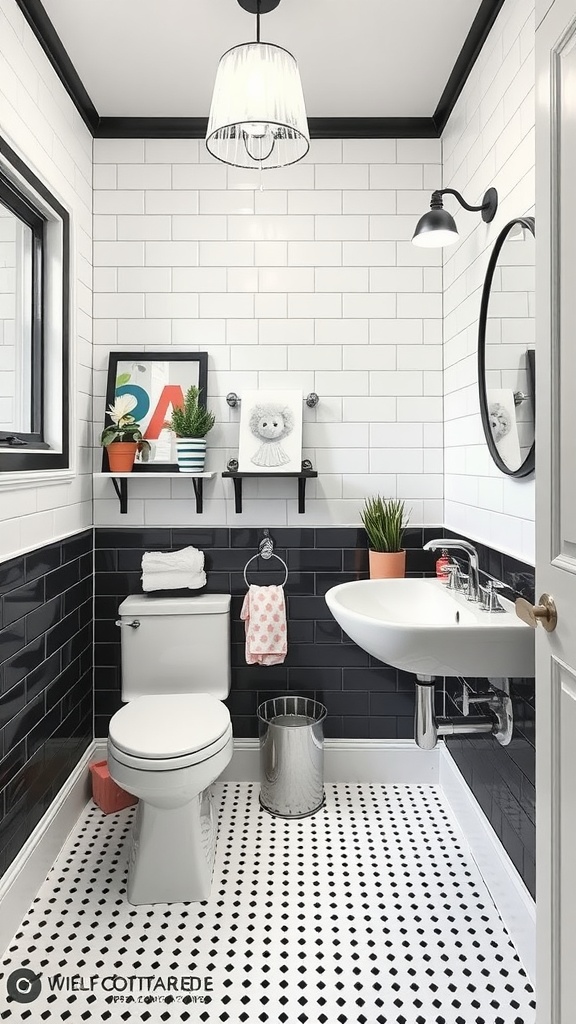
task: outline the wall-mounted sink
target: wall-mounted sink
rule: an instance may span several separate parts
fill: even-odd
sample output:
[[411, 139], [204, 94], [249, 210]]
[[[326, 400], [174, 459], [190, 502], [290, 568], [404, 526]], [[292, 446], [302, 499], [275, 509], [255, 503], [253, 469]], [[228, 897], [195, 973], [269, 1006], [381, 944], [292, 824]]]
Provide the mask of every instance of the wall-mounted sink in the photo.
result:
[[500, 597], [505, 612], [484, 612], [477, 603], [469, 602], [464, 594], [448, 590], [446, 585], [435, 579], [356, 580], [339, 585], [327, 591], [326, 601], [333, 616], [350, 638], [369, 654], [390, 665], [416, 674], [434, 676], [495, 677], [534, 675], [534, 631], [516, 616], [513, 603]]

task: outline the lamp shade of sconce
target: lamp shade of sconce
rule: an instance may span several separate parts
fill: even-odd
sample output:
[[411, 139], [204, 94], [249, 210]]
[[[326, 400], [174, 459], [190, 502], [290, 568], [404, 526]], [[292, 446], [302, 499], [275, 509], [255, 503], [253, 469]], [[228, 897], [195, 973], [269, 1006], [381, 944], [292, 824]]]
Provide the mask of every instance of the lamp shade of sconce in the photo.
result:
[[457, 190], [448, 188], [434, 191], [431, 196], [430, 211], [424, 214], [417, 223], [412, 240], [413, 244], [417, 246], [431, 248], [448, 246], [454, 244], [459, 238], [458, 230], [454, 218], [443, 207], [442, 196], [446, 194], [454, 195], [463, 208], [472, 212], [480, 212], [484, 222], [488, 223], [494, 218], [498, 205], [498, 197], [496, 189], [490, 187], [484, 195], [482, 204], [475, 206], [468, 204]]
[[235, 166], [266, 169], [289, 165], [302, 159], [309, 150], [310, 140], [303, 93], [297, 62], [293, 55], [281, 46], [260, 42], [260, 14], [272, 8], [272, 0], [238, 0], [241, 6], [257, 14], [257, 41], [234, 46], [221, 57], [217, 71], [206, 138], [206, 146], [210, 153], [222, 162]]
[[414, 245], [421, 247], [440, 247], [452, 245], [459, 239], [457, 227], [453, 217], [445, 209], [432, 209], [421, 217], [417, 224], [412, 241]]

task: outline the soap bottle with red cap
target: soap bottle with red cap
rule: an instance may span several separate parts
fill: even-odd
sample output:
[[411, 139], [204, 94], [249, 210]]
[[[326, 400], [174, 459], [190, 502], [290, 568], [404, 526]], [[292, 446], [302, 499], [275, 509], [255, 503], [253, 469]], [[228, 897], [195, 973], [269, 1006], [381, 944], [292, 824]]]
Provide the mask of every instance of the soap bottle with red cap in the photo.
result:
[[436, 562], [436, 575], [439, 580], [446, 584], [449, 582], [449, 577], [448, 566], [452, 564], [447, 549], [442, 549], [441, 555]]

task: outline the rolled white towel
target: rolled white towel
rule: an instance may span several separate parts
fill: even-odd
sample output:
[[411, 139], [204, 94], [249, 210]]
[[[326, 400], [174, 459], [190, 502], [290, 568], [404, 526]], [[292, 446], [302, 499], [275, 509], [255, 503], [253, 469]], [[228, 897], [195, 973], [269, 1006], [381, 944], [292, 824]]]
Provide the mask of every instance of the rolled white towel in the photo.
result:
[[174, 572], [163, 572], [143, 573], [141, 578], [142, 582], [142, 588], [144, 592], [150, 592], [160, 590], [185, 589], [196, 590], [206, 586], [206, 575], [204, 571], [195, 574], [176, 571]]
[[204, 572], [204, 553], [192, 546], [172, 552], [146, 552], [142, 559], [142, 573], [159, 573], [176, 571], [194, 574]]

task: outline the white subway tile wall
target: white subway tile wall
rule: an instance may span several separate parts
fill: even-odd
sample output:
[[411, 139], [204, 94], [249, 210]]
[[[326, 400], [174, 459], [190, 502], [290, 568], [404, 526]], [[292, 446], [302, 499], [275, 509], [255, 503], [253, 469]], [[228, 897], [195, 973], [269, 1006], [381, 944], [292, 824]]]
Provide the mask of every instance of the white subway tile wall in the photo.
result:
[[[442, 443], [442, 254], [416, 250], [409, 244], [415, 217], [430, 197], [422, 190], [442, 184], [441, 140], [384, 140], [314, 140], [308, 159], [293, 167], [259, 174], [217, 164], [201, 144], [185, 140], [94, 140], [94, 317], [94, 467], [99, 471], [101, 454], [96, 442], [103, 418], [108, 352], [113, 349], [208, 350], [209, 358], [208, 400], [218, 419], [209, 441], [207, 469], [221, 471], [237, 452], [239, 412], [226, 406], [226, 393], [254, 388], [294, 387], [319, 393], [320, 405], [304, 412], [303, 456], [311, 459], [320, 476], [308, 484], [306, 514], [298, 515], [294, 481], [247, 481], [243, 514], [235, 514], [231, 483], [218, 477], [205, 485], [205, 521], [215, 524], [357, 524], [364, 497], [375, 492], [407, 498], [414, 524], [441, 524], [443, 516]], [[191, 525], [197, 521], [190, 483], [183, 480], [139, 482], [123, 517], [109, 481], [95, 480], [95, 524], [100, 525]]]
[[[107, 359], [110, 349], [207, 350], [210, 354], [209, 397], [219, 422], [210, 439], [209, 468], [220, 471], [237, 450], [238, 412], [225, 405], [226, 391], [292, 385], [320, 393], [320, 406], [304, 412], [304, 456], [311, 458], [321, 476], [308, 487], [307, 514], [299, 517], [291, 484], [254, 481], [247, 485], [243, 515], [235, 515], [229, 482], [219, 477], [206, 485], [206, 520], [216, 524], [355, 524], [364, 496], [377, 490], [408, 497], [414, 523], [446, 525], [529, 561], [533, 558], [533, 482], [505, 479], [491, 463], [481, 432], [476, 385], [476, 336], [480, 294], [491, 245], [504, 222], [516, 215], [534, 212], [534, 0], [507, 0], [450, 118], [443, 139], [316, 140], [301, 164], [259, 176], [214, 162], [200, 140], [92, 139], [14, 1], [0, 2], [0, 131], [71, 211], [73, 220], [73, 478], [47, 487], [33, 485], [0, 494], [0, 559], [81, 529], [92, 522], [90, 470], [101, 468], [97, 435], [103, 422]], [[473, 202], [492, 184], [500, 191], [500, 210], [491, 226], [454, 207], [463, 240], [455, 250], [417, 250], [410, 241], [416, 217], [427, 207], [430, 191], [442, 183], [458, 188]], [[179, 480], [138, 484], [127, 516], [121, 516], [109, 481], [96, 481], [95, 521], [98, 525], [193, 524], [197, 519], [187, 483]]]
[[534, 479], [515, 480], [505, 476], [494, 466], [486, 448], [479, 412], [476, 363], [478, 314], [484, 276], [492, 245], [503, 226], [514, 217], [534, 213], [534, 79], [534, 3], [530, 0], [507, 0], [460, 96], [443, 135], [443, 184], [460, 190], [470, 203], [478, 203], [487, 187], [496, 186], [500, 203], [495, 220], [487, 226], [478, 216], [458, 210], [456, 202], [448, 199], [445, 206], [456, 216], [461, 238], [459, 246], [445, 250], [444, 282], [445, 525], [531, 563], [534, 559]]
[[[72, 472], [69, 479], [47, 486], [28, 485], [0, 491], [0, 560], [83, 529], [92, 524], [91, 487], [92, 453], [91, 369], [92, 365], [92, 137], [14, 0], [0, 3], [0, 134], [67, 208], [72, 220], [71, 291], [71, 380], [70, 384]], [[111, 284], [111, 276], [101, 282]], [[140, 245], [136, 241], [125, 245]]]

